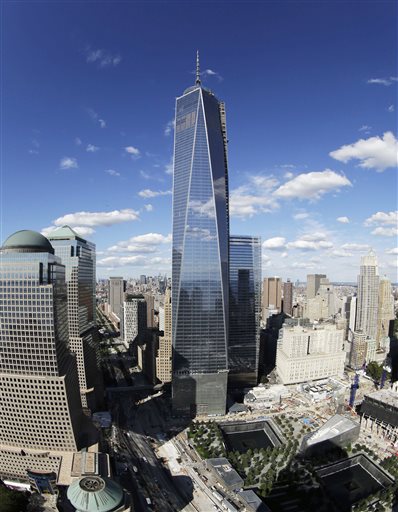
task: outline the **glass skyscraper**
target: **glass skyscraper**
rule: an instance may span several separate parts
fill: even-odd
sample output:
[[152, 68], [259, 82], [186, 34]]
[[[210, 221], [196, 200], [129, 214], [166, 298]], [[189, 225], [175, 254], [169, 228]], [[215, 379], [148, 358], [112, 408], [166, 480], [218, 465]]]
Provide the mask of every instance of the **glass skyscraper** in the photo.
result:
[[228, 325], [228, 273], [229, 267], [228, 244], [229, 234], [226, 132], [224, 105], [208, 90], [201, 86], [200, 75], [197, 71], [196, 84], [184, 91], [183, 95], [176, 99], [173, 199], [172, 305], [173, 371], [172, 387], [174, 412], [193, 414], [225, 414], [228, 370], [227, 353]]
[[65, 278], [67, 283], [69, 338], [71, 351], [75, 353], [77, 361], [82, 406], [96, 412], [101, 406], [103, 401], [103, 390], [102, 377], [99, 365], [98, 344], [95, 319], [96, 300], [95, 296], [96, 276], [96, 260], [95, 245], [79, 236], [75, 231], [68, 226], [63, 226], [50, 233], [48, 237], [54, 249], [55, 255], [60, 257], [65, 268]]
[[230, 286], [229, 309], [229, 341], [228, 345], [229, 367], [229, 383], [233, 386], [248, 386], [257, 384], [258, 372], [260, 329], [261, 295], [261, 238], [248, 236], [230, 236], [230, 263], [229, 278]]

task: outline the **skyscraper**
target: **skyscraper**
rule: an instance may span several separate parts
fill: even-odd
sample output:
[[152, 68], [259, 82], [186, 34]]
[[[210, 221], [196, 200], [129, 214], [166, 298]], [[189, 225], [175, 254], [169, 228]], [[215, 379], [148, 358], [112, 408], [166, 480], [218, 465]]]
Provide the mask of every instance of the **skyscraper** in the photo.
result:
[[172, 307], [171, 292], [169, 288], [165, 292], [164, 307], [164, 335], [159, 337], [159, 346], [156, 361], [156, 377], [162, 382], [171, 382], [172, 358]]
[[109, 299], [108, 297], [110, 307], [112, 312], [117, 315], [120, 321], [123, 314], [122, 309], [124, 298], [125, 286], [125, 282], [122, 277], [110, 277], [109, 280]]
[[229, 280], [230, 286], [229, 309], [229, 339], [228, 346], [229, 368], [229, 383], [234, 386], [248, 386], [257, 384], [258, 372], [260, 331], [261, 295], [261, 238], [249, 236], [230, 236], [230, 263]]
[[124, 334], [123, 341], [127, 349], [134, 344], [136, 345], [145, 341], [147, 322], [147, 306], [144, 297], [141, 295], [127, 295], [125, 302], [123, 304], [123, 316]]
[[95, 245], [85, 240], [68, 226], [64, 226], [52, 232], [48, 237], [54, 249], [55, 255], [60, 257], [63, 265], [65, 265], [65, 276], [67, 284], [69, 337], [71, 351], [75, 353], [77, 361], [81, 398], [83, 407], [96, 411], [101, 406], [103, 399], [102, 377], [99, 366], [99, 359], [96, 336], [95, 309], [95, 285], [96, 281], [95, 252]]
[[263, 309], [263, 318], [266, 319], [267, 317], [264, 312], [266, 309], [281, 311], [281, 302], [282, 298], [281, 294], [282, 286], [282, 281], [280, 277], [270, 277], [268, 278], [264, 278], [263, 283], [262, 307]]
[[58, 473], [62, 459], [95, 441], [95, 430], [82, 410], [76, 361], [69, 349], [67, 294], [65, 279], [65, 268], [48, 240], [40, 234], [32, 231], [18, 231], [7, 239], [1, 249], [0, 290], [0, 480], [28, 481], [27, 471]]
[[286, 280], [288, 281], [283, 283], [283, 313], [290, 316], [292, 315], [293, 303], [293, 283], [288, 279]]
[[378, 273], [378, 269], [377, 258], [374, 252], [370, 251], [368, 255], [363, 256], [361, 259], [360, 273], [358, 277], [357, 306], [356, 323], [355, 330], [360, 331], [370, 338], [376, 341], [377, 331], [377, 323], [379, 303], [379, 291], [380, 281]]
[[321, 280], [326, 278], [326, 274], [311, 274], [307, 275], [307, 300], [315, 298], [315, 297], [318, 292], [321, 282]]
[[172, 279], [173, 379], [172, 391], [173, 407], [176, 412], [194, 415], [199, 414], [225, 414], [228, 370], [227, 357], [228, 323], [228, 246], [229, 232], [226, 133], [224, 107], [212, 92], [201, 86], [199, 65], [197, 61], [196, 83], [176, 99], [174, 162]]
[[394, 319], [394, 299], [392, 294], [391, 283], [385, 276], [380, 279], [379, 292], [378, 317], [376, 342], [378, 350], [388, 351], [388, 341], [390, 321]]

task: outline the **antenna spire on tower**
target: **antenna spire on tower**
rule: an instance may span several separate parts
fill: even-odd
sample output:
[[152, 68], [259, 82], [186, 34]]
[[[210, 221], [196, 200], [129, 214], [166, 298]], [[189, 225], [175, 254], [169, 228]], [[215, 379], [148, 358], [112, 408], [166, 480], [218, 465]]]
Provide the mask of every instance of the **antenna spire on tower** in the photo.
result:
[[199, 55], [199, 50], [197, 50], [196, 57], [196, 79], [195, 83], [199, 85], [200, 83], [201, 85], [200, 72]]

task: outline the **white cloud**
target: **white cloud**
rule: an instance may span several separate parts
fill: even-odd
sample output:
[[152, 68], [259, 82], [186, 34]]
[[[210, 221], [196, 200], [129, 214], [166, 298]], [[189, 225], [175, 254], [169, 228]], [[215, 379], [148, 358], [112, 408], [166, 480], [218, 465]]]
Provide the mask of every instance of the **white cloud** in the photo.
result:
[[344, 145], [338, 149], [329, 153], [331, 157], [339, 161], [346, 163], [352, 159], [360, 160], [359, 167], [371, 169], [375, 169], [380, 172], [390, 167], [396, 167], [398, 164], [398, 141], [392, 132], [385, 132], [383, 137], [376, 136], [365, 139], [361, 139], [352, 144]]
[[[367, 83], [370, 84], [376, 84], [380, 85], [389, 86], [393, 83], [392, 82], [393, 79], [394, 81], [394, 77], [392, 77], [389, 79], [385, 78], [372, 78], [367, 80]], [[392, 78], [392, 80], [391, 79]]]
[[341, 216], [336, 219], [337, 221], [344, 224], [348, 224], [350, 222], [349, 218], [345, 216]]
[[271, 212], [279, 206], [271, 194], [259, 195], [249, 193], [247, 187], [240, 187], [232, 191], [230, 197], [230, 215], [233, 216], [242, 218], [255, 216], [254, 214]]
[[333, 256], [342, 257], [348, 257], [352, 256], [352, 253], [349, 252], [344, 250], [338, 249], [336, 249], [331, 252], [331, 253]]
[[134, 158], [138, 158], [140, 155], [140, 150], [137, 148], [133, 146], [128, 146], [124, 148], [126, 152], [132, 156]]
[[220, 81], [224, 80], [223, 79], [221, 75], [217, 72], [211, 69], [206, 69], [199, 74], [202, 76], [210, 76], [215, 77]]
[[301, 237], [302, 240], [309, 241], [319, 242], [320, 241], [325, 241], [327, 237], [325, 233], [319, 232], [313, 232], [315, 233], [306, 234]]
[[142, 178], [147, 179], [147, 180], [151, 178], [150, 174], [143, 170], [140, 170], [139, 172]]
[[346, 251], [362, 252], [366, 252], [369, 251], [370, 247], [369, 245], [365, 244], [350, 243], [346, 243], [341, 246], [341, 250], [342, 249]]
[[164, 135], [167, 136], [171, 135], [174, 130], [175, 126], [175, 120], [173, 119], [169, 121], [168, 122], [164, 130]]
[[266, 189], [271, 189], [276, 187], [279, 183], [277, 179], [276, 179], [272, 176], [255, 175], [250, 177], [250, 180], [253, 185], [257, 188]]
[[82, 144], [82, 140], [78, 137], [76, 137], [74, 141], [77, 146], [80, 146]]
[[398, 228], [396, 227], [388, 227], [390, 228], [382, 227], [376, 227], [371, 233], [372, 235], [381, 236], [385, 236], [389, 237], [398, 236]]
[[111, 176], [120, 176], [120, 173], [117, 171], [113, 169], [108, 169], [104, 171], [106, 173], [110, 175]]
[[101, 128], [105, 128], [106, 127], [106, 123], [105, 120], [100, 118], [98, 113], [92, 109], [91, 108], [87, 108], [86, 111], [93, 121], [98, 122]]
[[311, 199], [316, 200], [326, 193], [334, 191], [344, 186], [350, 186], [351, 182], [346, 177], [331, 170], [327, 169], [320, 172], [312, 172], [298, 175], [278, 188], [274, 193], [275, 196], [283, 198], [288, 198]]
[[107, 50], [101, 49], [97, 49], [95, 50], [88, 47], [85, 49], [86, 63], [96, 63], [99, 68], [114, 67], [118, 65], [121, 61], [121, 56], [117, 54], [113, 54]]
[[378, 212], [374, 214], [365, 220], [364, 225], [369, 226], [381, 224], [384, 225], [394, 225], [398, 224], [398, 211], [392, 211], [390, 212]]
[[387, 109], [388, 112], [393, 112], [395, 111], [395, 107], [394, 104], [392, 104], [388, 106]]
[[165, 167], [165, 170], [166, 174], [172, 175], [173, 174], [173, 170], [174, 166], [173, 158], [172, 156], [169, 162]]
[[171, 243], [172, 239], [172, 234], [165, 235], [167, 236], [157, 233], [147, 233], [142, 235], [138, 235], [130, 238], [127, 240], [118, 242], [117, 244], [108, 248], [108, 251], [113, 252], [121, 252], [148, 253], [155, 252], [158, 245]]
[[171, 190], [161, 191], [155, 191], [148, 189], [144, 189], [139, 192], [138, 195], [143, 198], [152, 198], [160, 196], [171, 195], [172, 193], [172, 191]]
[[387, 255], [388, 254], [398, 255], [398, 247], [397, 247], [386, 251]]
[[294, 174], [291, 172], [289, 171], [285, 173], [284, 176], [285, 179], [290, 179], [294, 177]]
[[361, 132], [363, 132], [361, 131], [367, 132], [372, 129], [372, 127], [368, 125], [363, 125], [357, 130]]
[[86, 148], [86, 151], [89, 152], [93, 152], [93, 153], [98, 151], [100, 149], [99, 147], [92, 144], [88, 144]]
[[121, 210], [116, 210], [108, 212], [88, 212], [84, 211], [67, 214], [56, 219], [53, 223], [57, 226], [70, 225], [71, 227], [78, 226], [108, 226], [124, 222], [128, 222], [138, 220], [139, 216], [139, 212], [131, 209], [123, 209]]
[[151, 204], [146, 204], [145, 206], [144, 204], [144, 209], [149, 212], [153, 211], [153, 205]]
[[61, 159], [59, 164], [59, 168], [63, 170], [75, 168], [78, 168], [78, 164], [76, 158], [70, 157], [65, 157]]
[[305, 212], [300, 212], [302, 213], [297, 213], [293, 215], [293, 218], [296, 220], [301, 220], [305, 219], [309, 217], [309, 213]]
[[315, 264], [314, 263], [306, 262], [294, 262], [292, 265], [293, 268], [304, 269], [311, 269], [315, 268]]
[[97, 266], [112, 267], [110, 268], [121, 267], [127, 265], [145, 265], [148, 261], [146, 257], [142, 255], [137, 255], [135, 256], [112, 256], [106, 257], [97, 261]]
[[264, 241], [262, 245], [263, 249], [276, 250], [283, 250], [285, 247], [286, 243], [286, 239], [283, 237], [274, 237]]
[[280, 256], [282, 257], [280, 258], [284, 258], [288, 257], [288, 253], [287, 252], [283, 252]]
[[310, 251], [314, 250], [332, 248], [333, 246], [334, 245], [330, 242], [324, 241], [312, 241], [301, 239], [299, 239], [291, 243], [290, 241], [287, 245], [288, 250], [289, 249], [298, 249], [304, 251]]

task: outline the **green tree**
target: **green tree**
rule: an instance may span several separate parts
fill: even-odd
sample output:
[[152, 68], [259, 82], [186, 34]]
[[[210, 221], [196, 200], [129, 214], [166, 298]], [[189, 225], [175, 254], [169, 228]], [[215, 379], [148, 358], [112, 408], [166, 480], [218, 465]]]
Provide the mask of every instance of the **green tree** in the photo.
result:
[[28, 504], [28, 499], [24, 493], [17, 491], [11, 490], [6, 487], [0, 486], [0, 512], [25, 512]]

